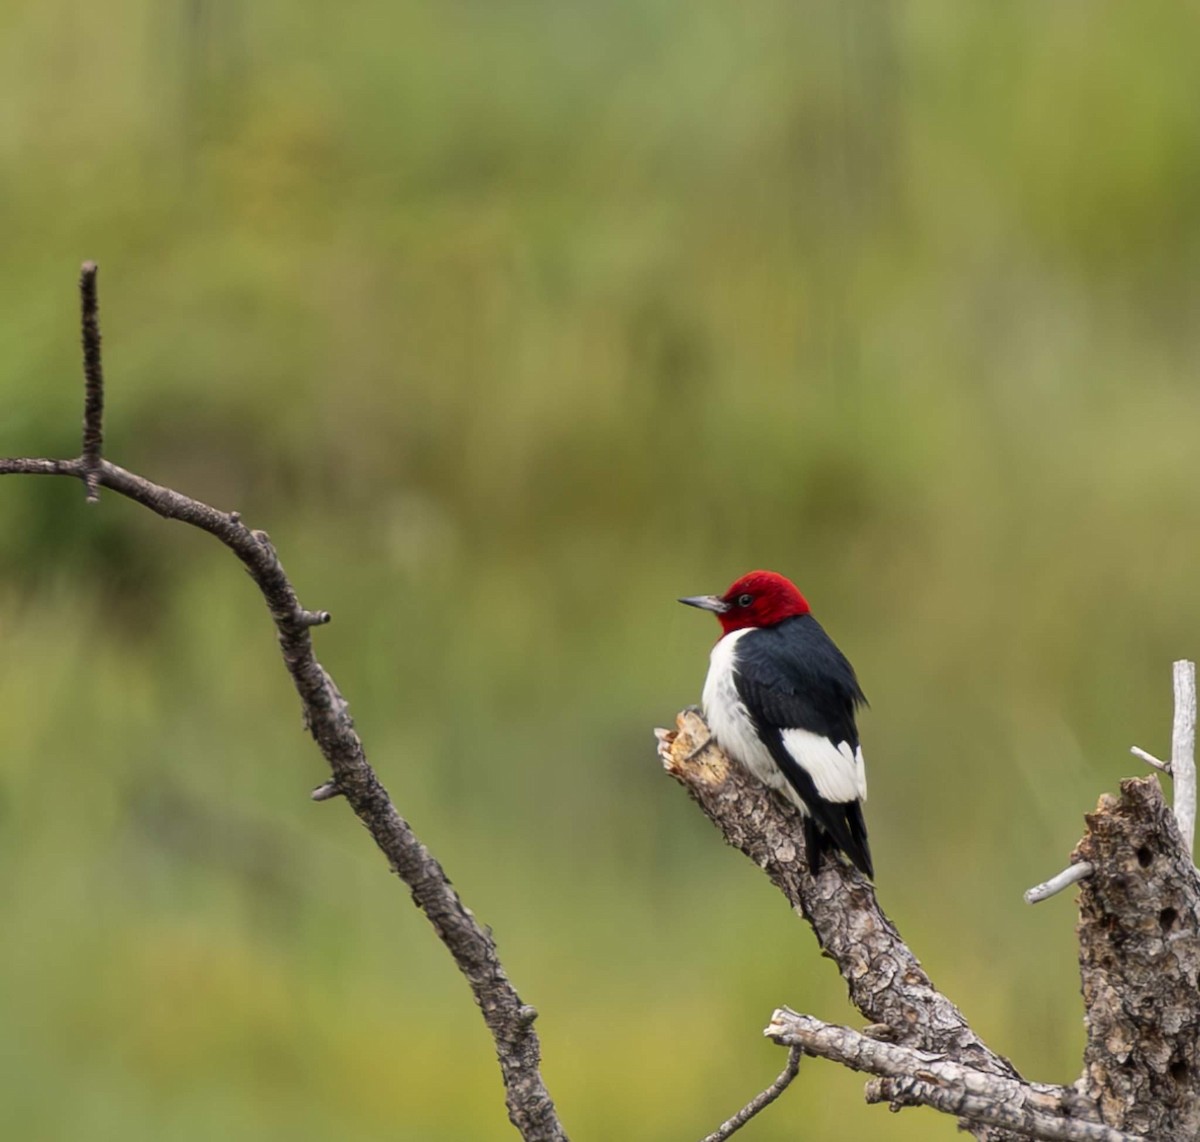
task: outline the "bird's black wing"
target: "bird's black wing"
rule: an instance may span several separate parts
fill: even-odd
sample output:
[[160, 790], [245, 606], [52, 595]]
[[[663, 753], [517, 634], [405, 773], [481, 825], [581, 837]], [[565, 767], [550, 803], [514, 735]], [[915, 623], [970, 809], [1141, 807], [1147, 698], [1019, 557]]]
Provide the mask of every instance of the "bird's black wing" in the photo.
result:
[[[734, 666], [736, 687], [762, 741], [811, 814], [812, 820], [868, 877], [874, 875], [861, 807], [857, 796], [833, 801], [821, 795], [811, 773], [786, 746], [782, 732], [794, 728], [826, 738], [835, 747], [845, 742], [853, 754], [860, 747], [855, 712], [866, 700], [850, 664], [812, 615], [794, 617], [772, 627], [758, 629], [738, 640]], [[828, 847], [818, 833], [810, 829], [809, 860], [815, 870], [822, 847]]]

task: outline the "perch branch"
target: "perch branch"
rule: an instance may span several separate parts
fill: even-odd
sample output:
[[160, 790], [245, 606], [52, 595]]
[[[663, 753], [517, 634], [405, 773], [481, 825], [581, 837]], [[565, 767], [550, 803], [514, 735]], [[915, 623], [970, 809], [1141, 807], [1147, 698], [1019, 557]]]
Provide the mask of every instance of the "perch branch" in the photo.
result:
[[716, 1130], [705, 1137], [701, 1142], [724, 1142], [762, 1110], [776, 1100], [790, 1084], [797, 1074], [802, 1053], [800, 1047], [793, 1047], [789, 1052], [788, 1059], [784, 1069], [772, 1084], [758, 1095]]
[[[809, 870], [804, 851], [802, 821], [797, 811], [731, 762], [715, 742], [706, 749], [696, 750], [710, 735], [702, 716], [692, 709], [678, 715], [675, 731], [658, 730], [659, 754], [668, 773], [681, 783], [729, 843], [763, 869], [797, 912], [809, 922], [825, 955], [834, 961], [847, 984], [852, 1002], [869, 1021], [886, 1025], [897, 1043], [942, 1052], [977, 1070], [1012, 1079], [1020, 1078], [1012, 1064], [983, 1043], [954, 1004], [935, 988], [924, 969], [880, 907], [872, 885], [856, 869], [837, 861], [825, 861], [816, 876]], [[1006, 1130], [971, 1124], [978, 1137], [994, 1142], [1013, 1138]]]
[[778, 1043], [890, 1080], [885, 1086], [880, 1084], [876, 1098], [890, 1097], [894, 1105], [921, 1104], [977, 1123], [998, 1127], [1047, 1142], [1139, 1142], [1134, 1136], [1092, 1120], [1073, 1116], [1082, 1110], [1096, 1112], [1068, 1088], [1035, 1086], [1011, 1077], [984, 1072], [948, 1058], [944, 1054], [880, 1042], [843, 1026], [835, 1026], [785, 1008], [776, 1011], [764, 1033]]
[[95, 286], [96, 266], [86, 263], [81, 277], [86, 381], [84, 451], [78, 459], [0, 458], [0, 475], [17, 474], [70, 476], [84, 479], [90, 488], [104, 486], [167, 519], [178, 520], [212, 534], [240, 560], [262, 593], [277, 631], [283, 661], [301, 699], [305, 724], [332, 770], [332, 781], [370, 833], [395, 873], [404, 881], [467, 980], [494, 1041], [505, 1086], [509, 1118], [527, 1142], [559, 1142], [566, 1137], [539, 1071], [540, 1045], [532, 1025], [537, 1012], [522, 1001], [503, 969], [493, 937], [461, 900], [437, 861], [397, 811], [368, 761], [343, 697], [314, 654], [310, 627], [328, 619], [327, 613], [304, 611], [266, 533], [246, 528], [237, 513], [227, 513], [118, 467], [100, 457], [103, 396]]

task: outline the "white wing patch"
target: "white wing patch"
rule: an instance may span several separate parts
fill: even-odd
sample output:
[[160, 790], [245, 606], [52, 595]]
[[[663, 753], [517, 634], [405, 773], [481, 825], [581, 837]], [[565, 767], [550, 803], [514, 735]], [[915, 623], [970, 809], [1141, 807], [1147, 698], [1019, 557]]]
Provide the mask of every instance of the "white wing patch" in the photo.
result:
[[828, 801], [842, 803], [867, 799], [865, 767], [861, 749], [853, 750], [847, 741], [836, 745], [825, 736], [798, 728], [781, 730], [782, 741], [789, 753], [810, 776], [820, 796]]

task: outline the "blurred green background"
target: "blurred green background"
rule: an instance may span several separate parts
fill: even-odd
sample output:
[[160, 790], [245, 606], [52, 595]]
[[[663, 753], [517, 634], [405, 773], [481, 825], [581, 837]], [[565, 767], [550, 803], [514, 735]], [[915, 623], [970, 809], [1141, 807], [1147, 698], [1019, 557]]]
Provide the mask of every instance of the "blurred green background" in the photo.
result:
[[[1127, 747], [1167, 748], [1171, 658], [1200, 653], [1196, 355], [1200, 347], [1200, 13], [1178, 4], [744, 3], [660, 0], [309, 4], [223, 0], [0, 3], [0, 454], [76, 455], [81, 401], [75, 278], [84, 257], [101, 262], [110, 458], [268, 528], [306, 604], [335, 614], [316, 639], [392, 795], [496, 937], [521, 994], [540, 1008], [547, 1082], [575, 1139], [699, 1138], [774, 1077], [783, 1058], [759, 1033], [776, 1004], [853, 1022], [838, 976], [762, 875], [729, 849], [657, 765], [651, 729], [697, 698], [717, 625], [673, 602], [763, 565], [792, 575], [856, 666], [873, 704], [863, 723], [873, 791], [868, 814], [883, 901], [931, 972], [993, 1046], [1036, 1080], [1067, 1082], [1078, 1074], [1082, 1041], [1070, 898], [1028, 909], [1020, 892], [1063, 865], [1096, 798], [1137, 767]], [[490, 1041], [450, 960], [345, 808], [307, 800], [323, 776], [256, 592], [218, 544], [108, 494], [92, 509], [70, 482], [11, 478], [0, 492], [0, 1134], [34, 1139], [449, 1140], [511, 1138]], [[747, 1141], [955, 1138], [951, 1120], [861, 1105], [862, 1079], [813, 1060], [785, 1099], [739, 1135]]]

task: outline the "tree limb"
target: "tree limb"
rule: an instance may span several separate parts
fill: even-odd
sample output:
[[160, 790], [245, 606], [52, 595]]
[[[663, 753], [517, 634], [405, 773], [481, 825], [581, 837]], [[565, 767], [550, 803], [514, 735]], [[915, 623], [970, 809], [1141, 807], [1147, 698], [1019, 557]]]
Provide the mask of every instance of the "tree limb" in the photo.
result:
[[[795, 910], [809, 922], [824, 954], [834, 961], [847, 984], [852, 1002], [869, 1022], [886, 1025], [896, 1043], [944, 1053], [977, 1070], [1011, 1079], [1020, 1078], [1011, 1062], [986, 1047], [954, 1004], [935, 988], [924, 969], [880, 907], [872, 885], [854, 868], [839, 861], [825, 861], [815, 877], [808, 868], [804, 850], [802, 821], [797, 811], [728, 759], [712, 739], [703, 718], [693, 709], [680, 713], [674, 731], [658, 730], [660, 756], [668, 773], [683, 786], [729, 842], [765, 871]], [[1007, 1142], [1015, 1136], [1003, 1130], [976, 1122], [967, 1124], [985, 1142]]]
[[[1138, 1142], [1137, 1137], [1094, 1121], [1095, 1107], [1067, 1088], [1035, 1086], [1018, 1079], [977, 1070], [938, 1052], [923, 1051], [878, 1041], [843, 1026], [832, 1025], [785, 1008], [776, 1011], [764, 1033], [780, 1044], [837, 1062], [847, 1067], [892, 1079], [884, 1095], [882, 1085], [876, 1089], [880, 1099], [887, 1097], [902, 1104], [921, 1104], [980, 1123], [1013, 1130], [1027, 1137], [1052, 1142]], [[1080, 1111], [1090, 1111], [1091, 1120], [1071, 1116]]]
[[329, 620], [329, 613], [304, 611], [265, 531], [247, 529], [237, 512], [227, 513], [127, 471], [101, 458], [103, 393], [94, 263], [84, 264], [81, 280], [86, 389], [84, 452], [77, 459], [0, 458], [0, 475], [17, 474], [67, 476], [84, 479], [91, 500], [97, 487], [107, 487], [167, 519], [179, 520], [213, 535], [236, 555], [261, 591], [275, 625], [284, 663], [300, 697], [305, 724], [332, 769], [332, 780], [389, 861], [390, 868], [406, 883], [468, 982], [494, 1040], [505, 1086], [509, 1118], [527, 1142], [565, 1142], [566, 1136], [539, 1071], [540, 1045], [533, 1027], [536, 1010], [522, 1001], [503, 969], [494, 940], [460, 899], [440, 865], [397, 811], [368, 761], [342, 695], [314, 654], [309, 628]]
[[[883, 1076], [868, 1086], [868, 1100], [901, 1105], [919, 1103], [962, 1116], [964, 1126], [981, 1138], [1154, 1139], [1158, 1142], [1193, 1142], [1200, 1134], [1200, 878], [1175, 813], [1167, 807], [1156, 777], [1123, 781], [1120, 799], [1106, 795], [1087, 820], [1088, 832], [1072, 855], [1073, 867], [1053, 888], [1084, 875], [1080, 892], [1079, 952], [1087, 1038], [1084, 1073], [1072, 1091], [1029, 1084], [978, 1039], [954, 1006], [936, 991], [876, 902], [869, 884], [849, 865], [827, 861], [813, 877], [798, 848], [799, 824], [791, 807], [771, 795], [710, 743], [707, 727], [694, 711], [680, 715], [676, 732], [659, 731], [660, 753], [669, 772], [686, 787], [728, 840], [761, 866], [812, 926], [825, 953], [836, 960], [855, 1004], [883, 1033], [871, 1038], [781, 1010], [768, 1030], [777, 1040]], [[1194, 729], [1193, 692], [1176, 668], [1177, 707], [1171, 770], [1189, 765]], [[903, 1050], [875, 1042], [889, 1038]]]

